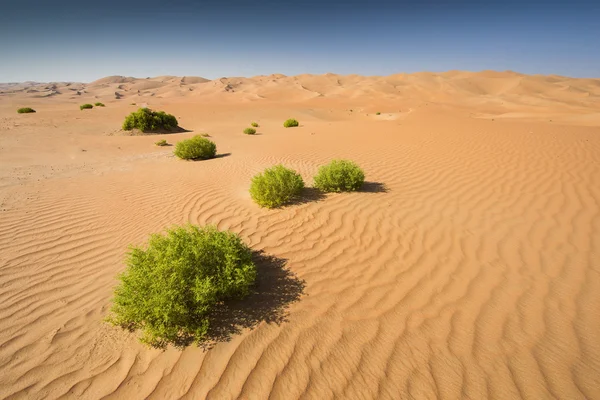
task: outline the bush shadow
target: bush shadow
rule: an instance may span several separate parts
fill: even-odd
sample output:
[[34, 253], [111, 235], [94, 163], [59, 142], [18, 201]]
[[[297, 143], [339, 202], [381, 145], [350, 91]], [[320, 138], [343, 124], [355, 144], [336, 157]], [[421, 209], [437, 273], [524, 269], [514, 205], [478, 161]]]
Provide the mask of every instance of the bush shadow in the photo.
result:
[[385, 193], [389, 192], [389, 190], [387, 186], [383, 183], [377, 182], [364, 182], [363, 186], [361, 187], [360, 192], [375, 193]]
[[297, 302], [304, 293], [305, 282], [297, 277], [293, 272], [286, 268], [287, 260], [266, 254], [261, 251], [253, 251], [253, 257], [257, 270], [257, 278], [255, 284], [251, 289], [251, 293], [243, 299], [226, 301], [218, 305], [208, 316], [210, 323], [208, 335], [197, 345], [204, 349], [210, 349], [217, 343], [230, 341], [232, 336], [240, 333], [245, 329], [251, 329], [264, 322], [279, 325], [287, 321], [287, 309], [290, 304]]
[[221, 153], [223, 154], [218, 154], [213, 157], [212, 159], [215, 159], [224, 158], [229, 156], [233, 153]]
[[304, 187], [299, 196], [294, 199], [285, 205], [296, 205], [308, 203], [313, 202], [317, 202], [326, 198], [326, 194], [318, 189], [311, 187]]

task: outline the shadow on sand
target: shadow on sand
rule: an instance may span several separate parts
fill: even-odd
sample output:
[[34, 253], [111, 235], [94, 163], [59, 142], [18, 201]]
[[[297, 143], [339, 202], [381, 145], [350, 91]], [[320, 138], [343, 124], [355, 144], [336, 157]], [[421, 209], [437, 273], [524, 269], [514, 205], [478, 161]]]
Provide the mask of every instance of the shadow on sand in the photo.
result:
[[385, 193], [389, 192], [389, 190], [387, 186], [383, 183], [377, 182], [364, 182], [362, 188], [358, 191], [362, 192], [373, 193]]
[[[287, 321], [287, 309], [290, 304], [298, 301], [304, 292], [305, 282], [297, 277], [293, 272], [286, 268], [287, 260], [268, 255], [260, 251], [253, 251], [253, 257], [257, 270], [257, 277], [255, 285], [251, 289], [251, 293], [243, 299], [228, 300], [216, 306], [208, 316], [210, 324], [206, 337], [198, 343], [198, 347], [208, 350], [218, 343], [230, 341], [232, 336], [239, 334], [245, 329], [251, 329], [263, 322], [278, 325]], [[187, 337], [174, 345], [181, 348], [192, 344], [192, 339]]]

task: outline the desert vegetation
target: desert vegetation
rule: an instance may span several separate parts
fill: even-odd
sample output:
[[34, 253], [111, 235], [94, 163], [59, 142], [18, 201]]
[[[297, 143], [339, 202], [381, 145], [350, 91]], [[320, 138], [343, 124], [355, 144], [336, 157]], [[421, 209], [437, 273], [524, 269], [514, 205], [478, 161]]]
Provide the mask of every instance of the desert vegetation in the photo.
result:
[[88, 109], [92, 109], [94, 107], [93, 105], [88, 103], [89, 104], [86, 104], [80, 105], [80, 110]]
[[283, 126], [287, 128], [292, 127], [297, 127], [299, 126], [299, 122], [295, 119], [289, 119], [284, 122]]
[[248, 128], [244, 129], [243, 133], [248, 135], [252, 135], [256, 134], [256, 129], [252, 128]]
[[190, 341], [201, 342], [207, 333], [210, 323], [208, 314], [220, 302], [233, 298], [242, 298], [247, 295], [256, 278], [256, 267], [253, 262], [251, 251], [236, 234], [218, 230], [213, 226], [201, 227], [189, 225], [169, 229], [163, 234], [151, 235], [147, 245], [142, 247], [131, 247], [126, 259], [126, 270], [118, 278], [120, 283], [115, 289], [112, 309], [107, 321], [124, 328], [141, 331], [141, 341], [153, 346], [177, 345]]
[[155, 143], [156, 146], [168, 146], [168, 142], [164, 139], [160, 140], [156, 142]]
[[259, 127], [259, 124], [255, 122], [253, 122], [252, 121], [251, 126], [257, 128], [255, 127]]
[[94, 105], [98, 107], [105, 107], [105, 104], [104, 104], [100, 102], [96, 102]]
[[189, 160], [201, 160], [213, 158], [216, 156], [216, 144], [210, 140], [197, 135], [191, 138], [181, 141], [177, 143], [174, 153], [178, 158]]
[[355, 191], [360, 189], [364, 183], [364, 173], [360, 167], [354, 162], [347, 160], [333, 160], [328, 164], [320, 167], [317, 174], [314, 178], [314, 186], [319, 189], [325, 192]]
[[33, 113], [37, 112], [33, 109], [29, 107], [23, 107], [25, 108], [20, 108], [16, 111], [21, 114], [24, 113]]
[[282, 165], [276, 165], [253, 177], [250, 188], [250, 194], [252, 199], [259, 205], [266, 208], [277, 208], [289, 202], [298, 196], [304, 187], [304, 183], [302, 177], [297, 172]]
[[162, 111], [153, 111], [148, 108], [141, 108], [134, 112], [133, 112], [127, 116], [122, 126], [123, 130], [130, 130], [137, 129], [143, 132], [172, 131], [178, 127], [178, 122], [175, 116], [166, 113]]

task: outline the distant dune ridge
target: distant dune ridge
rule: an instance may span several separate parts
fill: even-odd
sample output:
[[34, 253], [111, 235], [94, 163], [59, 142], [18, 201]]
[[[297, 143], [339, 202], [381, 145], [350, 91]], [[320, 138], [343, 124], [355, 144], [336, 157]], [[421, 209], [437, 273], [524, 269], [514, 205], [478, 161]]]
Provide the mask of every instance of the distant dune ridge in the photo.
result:
[[[365, 77], [356, 75], [274, 75], [209, 79], [187, 76], [133, 77], [111, 76], [89, 83], [24, 83], [0, 85], [0, 399], [385, 399], [600, 399], [600, 80], [489, 71], [476, 72], [450, 71]], [[255, 252], [259, 281], [247, 299], [219, 306], [212, 322], [211, 342], [202, 347], [150, 349], [139, 343], [137, 334], [104, 323], [129, 245], [143, 245], [150, 234], [187, 222], [235, 231]], [[266, 210], [254, 203], [248, 190], [253, 176], [279, 163], [300, 173], [307, 187], [294, 202], [280, 209]], [[321, 193], [313, 188], [317, 170], [337, 158], [355, 161], [365, 173], [365, 185], [353, 193]], [[181, 130], [176, 133], [129, 137], [120, 130], [126, 116], [142, 106], [174, 115]], [[179, 142], [197, 135], [207, 136], [218, 146], [215, 159], [186, 162], [173, 156]], [[284, 120], [298, 119], [299, 127], [284, 129]], [[105, 104], [82, 112], [80, 104]], [[242, 133], [256, 121], [256, 135]], [[36, 113], [17, 113], [28, 106]]]

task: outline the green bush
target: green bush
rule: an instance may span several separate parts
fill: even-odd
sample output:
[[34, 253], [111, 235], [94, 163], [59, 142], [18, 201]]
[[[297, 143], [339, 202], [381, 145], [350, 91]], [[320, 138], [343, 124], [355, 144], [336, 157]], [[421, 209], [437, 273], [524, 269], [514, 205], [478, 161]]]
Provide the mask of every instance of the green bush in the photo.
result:
[[256, 278], [256, 268], [252, 260], [252, 252], [235, 233], [216, 230], [213, 226], [203, 227], [188, 225], [167, 230], [165, 234], [152, 234], [146, 247], [131, 247], [126, 259], [127, 268], [118, 278], [121, 282], [115, 289], [112, 310], [107, 320], [113, 324], [132, 330], [142, 330], [141, 341], [154, 346], [164, 346], [168, 344], [181, 344], [191, 340], [198, 343], [204, 339], [209, 327], [208, 313], [220, 302], [230, 298], [241, 298], [247, 295]]
[[255, 122], [253, 122], [252, 121], [251, 126], [257, 128], [255, 127], [259, 127], [259, 124]]
[[314, 179], [314, 186], [319, 189], [326, 192], [356, 191], [360, 189], [364, 182], [364, 173], [356, 163], [346, 160], [334, 160], [329, 164], [320, 167], [317, 174]]
[[243, 133], [249, 135], [254, 135], [256, 133], [256, 129], [252, 128], [248, 128], [244, 129]]
[[92, 109], [93, 107], [93, 105], [91, 104], [82, 104], [84, 105], [80, 105], [80, 110], [88, 109]]
[[378, 112], [377, 111], [376, 115], [380, 115], [382, 113]]
[[123, 130], [128, 130], [137, 129], [143, 132], [149, 132], [163, 130], [171, 131], [178, 127], [178, 121], [173, 115], [160, 111], [155, 112], [147, 108], [141, 108], [134, 112], [133, 112], [127, 116], [123, 124]]
[[93, 105], [100, 107], [105, 107], [105, 106], [104, 104], [100, 102], [97, 102]]
[[165, 139], [161, 139], [163, 140], [160, 140], [156, 142], [155, 141], [155, 145], [160, 146], [167, 146], [168, 144], [168, 143]]
[[271, 208], [275, 208], [289, 202], [299, 195], [304, 186], [303, 179], [298, 173], [291, 169], [286, 168], [282, 165], [277, 165], [253, 177], [250, 188], [250, 195], [255, 202], [262, 207]]
[[297, 120], [293, 119], [289, 119], [284, 122], [283, 126], [287, 128], [290, 127], [295, 127], [299, 126], [299, 122]]
[[17, 110], [18, 113], [34, 113], [37, 112], [33, 109], [29, 107], [25, 107]]
[[176, 156], [182, 159], [189, 159], [193, 160], [214, 158], [216, 154], [216, 144], [209, 140], [198, 135], [188, 139], [177, 143], [174, 153]]

